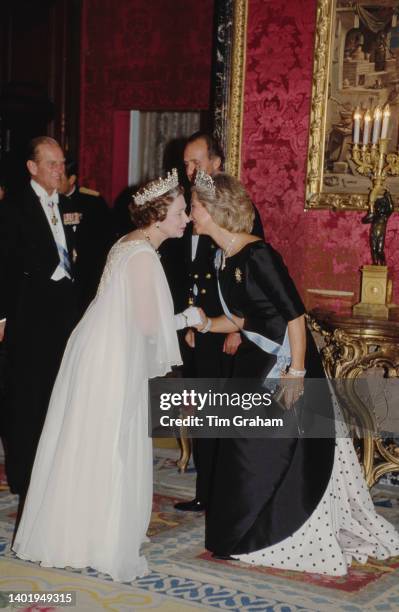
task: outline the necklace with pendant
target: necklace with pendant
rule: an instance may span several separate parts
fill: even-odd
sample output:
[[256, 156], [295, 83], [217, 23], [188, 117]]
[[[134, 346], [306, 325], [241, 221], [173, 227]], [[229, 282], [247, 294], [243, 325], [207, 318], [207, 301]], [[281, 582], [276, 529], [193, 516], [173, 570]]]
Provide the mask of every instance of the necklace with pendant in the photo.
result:
[[151, 246], [155, 251], [160, 259], [161, 255], [158, 250], [158, 249], [155, 248], [151, 241], [149, 234], [144, 231], [143, 229], [139, 229], [139, 230], [143, 235], [147, 241], [148, 241]]
[[54, 226], [56, 226], [58, 222], [58, 219], [56, 215], [55, 216], [54, 206], [54, 202], [48, 202], [48, 206], [50, 207], [51, 214], [50, 218], [51, 222]]
[[226, 260], [230, 255], [232, 251], [233, 247], [234, 244], [236, 240], [236, 236], [234, 236], [230, 241], [226, 248], [222, 250], [222, 260], [221, 267], [222, 271], [224, 269], [226, 264]]

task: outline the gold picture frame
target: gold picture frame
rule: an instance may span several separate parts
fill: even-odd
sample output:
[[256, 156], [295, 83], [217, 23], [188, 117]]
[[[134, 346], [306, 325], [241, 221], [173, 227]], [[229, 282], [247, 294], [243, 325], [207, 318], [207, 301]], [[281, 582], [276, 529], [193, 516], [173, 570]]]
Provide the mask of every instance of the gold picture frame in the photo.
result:
[[[367, 210], [371, 181], [358, 173], [351, 157], [352, 135], [352, 121], [354, 110], [359, 107], [362, 112], [388, 103], [393, 110], [389, 149], [394, 152], [398, 146], [397, 128], [399, 117], [399, 68], [399, 35], [398, 2], [394, 0], [360, 0], [355, 3], [348, 0], [318, 0], [317, 9], [307, 167], [306, 192], [306, 209]], [[391, 191], [396, 207], [399, 196], [399, 177], [387, 178], [387, 187]], [[374, 17], [381, 22], [383, 15], [386, 21], [379, 31], [372, 31]]]
[[246, 42], [248, 7], [248, 0], [234, 0], [233, 14], [232, 35], [231, 74], [231, 78], [228, 104], [227, 139], [226, 162], [225, 160], [226, 171], [239, 179], [241, 171], [241, 156], [244, 90], [245, 84], [246, 54]]

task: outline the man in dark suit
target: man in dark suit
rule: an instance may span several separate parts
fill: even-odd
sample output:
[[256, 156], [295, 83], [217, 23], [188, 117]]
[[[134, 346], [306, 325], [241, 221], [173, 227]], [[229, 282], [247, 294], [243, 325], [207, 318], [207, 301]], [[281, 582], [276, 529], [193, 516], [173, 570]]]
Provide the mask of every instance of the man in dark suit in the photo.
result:
[[66, 212], [64, 219], [64, 223], [72, 228], [73, 247], [75, 255], [75, 268], [74, 273], [79, 315], [83, 314], [89, 304], [95, 296], [109, 249], [116, 240], [111, 217], [111, 213], [104, 199], [97, 192], [78, 185], [78, 165], [73, 159], [67, 159], [65, 165], [65, 173], [58, 191], [67, 197]]
[[[208, 316], [213, 317], [224, 314], [219, 299], [214, 266], [214, 259], [217, 246], [210, 237], [195, 235], [191, 224], [184, 235], [186, 251], [187, 279], [186, 289], [189, 305], [194, 305], [202, 308]], [[239, 333], [221, 334], [202, 334], [191, 329], [186, 332], [185, 339], [189, 347], [182, 345], [182, 353], [184, 364], [183, 372], [185, 377], [200, 378], [213, 378], [228, 377], [232, 366], [232, 359], [241, 341]], [[222, 170], [223, 164], [223, 152], [215, 139], [205, 132], [195, 132], [187, 141], [184, 151], [184, 163], [188, 179], [192, 181], [197, 170], [201, 169], [211, 176]], [[193, 441], [193, 453], [197, 474], [195, 499], [187, 502], [179, 502], [175, 506], [178, 510], [189, 511], [200, 511], [205, 508], [212, 475], [213, 456], [215, 451], [215, 439], [198, 438]], [[255, 219], [252, 234], [265, 238], [259, 213], [254, 205]]]
[[7, 197], [1, 209], [0, 263], [1, 277], [0, 318], [7, 349], [6, 419], [5, 433], [7, 478], [11, 491], [20, 495], [20, 501], [17, 523], [22, 510], [37, 446], [46, 414], [52, 389], [68, 337], [76, 321], [76, 304], [73, 277], [72, 228], [64, 225], [63, 218], [66, 202], [57, 192], [64, 170], [64, 153], [54, 139], [44, 136], [34, 139], [30, 144], [27, 159], [27, 166], [31, 179], [20, 194]]

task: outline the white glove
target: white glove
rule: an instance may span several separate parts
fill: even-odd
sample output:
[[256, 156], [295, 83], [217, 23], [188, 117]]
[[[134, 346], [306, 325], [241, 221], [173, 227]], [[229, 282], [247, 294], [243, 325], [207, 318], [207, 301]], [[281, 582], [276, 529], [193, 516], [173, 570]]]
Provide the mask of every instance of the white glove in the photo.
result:
[[201, 324], [202, 320], [197, 307], [190, 306], [182, 312], [174, 315], [175, 323], [175, 329], [178, 330], [183, 329], [187, 327], [192, 327]]

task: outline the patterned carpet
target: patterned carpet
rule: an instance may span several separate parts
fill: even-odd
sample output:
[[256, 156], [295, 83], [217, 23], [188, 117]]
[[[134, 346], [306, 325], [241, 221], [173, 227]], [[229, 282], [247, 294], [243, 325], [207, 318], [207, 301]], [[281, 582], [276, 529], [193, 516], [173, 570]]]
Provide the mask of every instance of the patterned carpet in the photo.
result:
[[[88, 568], [82, 571], [52, 570], [15, 559], [9, 548], [17, 499], [6, 490], [0, 492], [0, 591], [20, 590], [24, 591], [47, 590], [77, 591], [77, 606], [69, 609], [81, 611], [94, 610], [129, 611], [151, 609], [177, 612], [198, 609], [258, 612], [331, 611], [343, 610], [349, 612], [368, 610], [389, 611], [399, 610], [399, 558], [391, 560], [387, 563], [371, 562], [363, 566], [355, 564], [346, 578], [327, 578], [323, 576], [261, 568], [249, 567], [243, 563], [213, 560], [203, 547], [204, 535], [204, 518], [202, 514], [177, 513], [172, 506], [176, 500], [192, 498], [195, 476], [193, 471], [183, 475], [177, 472], [174, 457], [175, 451], [157, 449], [154, 464], [155, 496], [149, 533], [151, 540], [143, 547], [152, 573], [129, 584], [119, 584]], [[399, 504], [396, 491], [380, 487], [373, 495], [379, 512], [399, 527]], [[57, 608], [21, 608], [34, 611], [41, 609], [49, 611]], [[0, 600], [0, 608], [7, 609], [4, 598]]]

